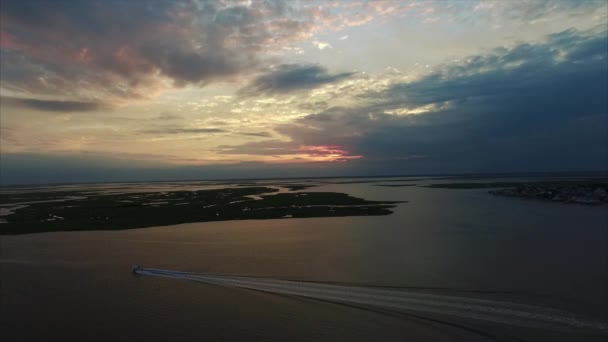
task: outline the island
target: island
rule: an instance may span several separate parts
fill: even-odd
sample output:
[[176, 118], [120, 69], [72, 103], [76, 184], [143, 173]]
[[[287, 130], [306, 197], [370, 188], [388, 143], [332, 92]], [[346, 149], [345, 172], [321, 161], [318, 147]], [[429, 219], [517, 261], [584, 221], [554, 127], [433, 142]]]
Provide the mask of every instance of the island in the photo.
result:
[[60, 191], [5, 194], [0, 198], [0, 207], [4, 212], [0, 226], [0, 235], [60, 231], [103, 230], [114, 230], [172, 225], [184, 223], [232, 220], [320, 217], [388, 215], [398, 202], [394, 201], [371, 201], [335, 192], [298, 192], [310, 186], [284, 185], [278, 186], [243, 186], [191, 191], [184, 190], [178, 191], [108, 193], [92, 191]]

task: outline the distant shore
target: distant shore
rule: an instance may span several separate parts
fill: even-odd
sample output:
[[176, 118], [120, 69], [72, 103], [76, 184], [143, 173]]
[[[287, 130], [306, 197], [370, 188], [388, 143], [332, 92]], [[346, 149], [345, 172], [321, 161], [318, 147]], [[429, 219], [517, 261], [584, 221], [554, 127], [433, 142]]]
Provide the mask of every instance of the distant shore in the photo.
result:
[[502, 196], [527, 198], [532, 199], [539, 199], [548, 201], [568, 203], [573, 203], [589, 205], [595, 205], [608, 204], [608, 184], [604, 183], [582, 184], [557, 183], [553, 184], [523, 184], [515, 187], [489, 191], [490, 194]]
[[499, 196], [516, 197], [566, 203], [572, 203], [590, 205], [599, 205], [608, 203], [608, 178], [588, 178], [584, 179], [562, 180], [547, 180], [527, 182], [514, 181], [504, 182], [444, 183], [431, 184], [423, 187], [432, 188], [457, 189], [487, 189], [491, 188], [488, 193]]

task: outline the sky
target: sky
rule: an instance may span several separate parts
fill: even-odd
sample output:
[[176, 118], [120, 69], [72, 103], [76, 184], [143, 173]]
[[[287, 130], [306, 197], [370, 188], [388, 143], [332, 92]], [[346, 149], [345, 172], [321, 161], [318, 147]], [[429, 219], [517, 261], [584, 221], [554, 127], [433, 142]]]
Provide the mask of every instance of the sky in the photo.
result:
[[608, 171], [608, 1], [568, 1], [324, 1], [272, 0], [264, 1], [148, 0], [2, 0], [0, 10], [0, 184], [19, 184], [112, 181], [478, 173], [596, 171]]

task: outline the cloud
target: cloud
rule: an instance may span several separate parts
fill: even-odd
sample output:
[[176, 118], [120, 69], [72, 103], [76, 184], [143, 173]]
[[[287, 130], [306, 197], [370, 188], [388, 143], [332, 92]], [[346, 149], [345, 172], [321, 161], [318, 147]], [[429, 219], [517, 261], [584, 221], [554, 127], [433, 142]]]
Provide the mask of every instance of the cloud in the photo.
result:
[[92, 102], [70, 101], [63, 101], [45, 100], [26, 98], [2, 97], [0, 100], [5, 103], [10, 105], [28, 108], [40, 111], [55, 112], [65, 113], [72, 112], [84, 112], [95, 111], [108, 107], [101, 103]]
[[267, 73], [257, 77], [248, 85], [240, 90], [240, 94], [251, 95], [258, 95], [296, 92], [296, 91], [313, 89], [329, 83], [337, 82], [349, 78], [356, 73], [350, 72], [331, 74], [324, 67], [317, 65], [283, 64], [271, 70]]
[[138, 181], [182, 180], [221, 179], [241, 179], [245, 176], [255, 178], [284, 177], [311, 177], [339, 175], [349, 166], [343, 163], [337, 164], [328, 163], [292, 164], [282, 164], [280, 168], [273, 164], [267, 164], [250, 161], [233, 161], [229, 164], [214, 164], [208, 161], [194, 160], [205, 165], [190, 165], [160, 164], [148, 161], [155, 156], [124, 155], [120, 156], [95, 153], [72, 153], [50, 156], [46, 154], [22, 153], [8, 153], [2, 155], [3, 170], [0, 174], [0, 185], [66, 183]]
[[312, 43], [317, 49], [322, 50], [329, 48], [333, 48], [331, 44], [326, 42], [318, 41], [312, 41]]
[[160, 114], [159, 115], [156, 119], [161, 120], [168, 120], [166, 121], [173, 120], [180, 120], [184, 118], [181, 116], [165, 112], [164, 112]]
[[224, 154], [233, 154], [256, 155], [277, 155], [296, 154], [298, 146], [296, 144], [279, 140], [268, 140], [264, 141], [254, 142], [241, 145], [222, 145], [217, 148], [217, 152]]
[[546, 112], [551, 112], [555, 117], [566, 113], [587, 112], [598, 113], [604, 109], [606, 96], [602, 96], [606, 83], [605, 75], [608, 50], [606, 43], [606, 33], [583, 35], [570, 29], [557, 34], [548, 35], [546, 43], [534, 44], [523, 43], [510, 49], [498, 48], [488, 55], [470, 57], [462, 64], [446, 66], [441, 70], [412, 83], [403, 83], [394, 85], [384, 92], [383, 96], [388, 102], [405, 103], [409, 106], [417, 107], [432, 104], [452, 103], [460, 107], [474, 105], [481, 109], [484, 104], [496, 106], [500, 102], [501, 108], [508, 108], [512, 111], [517, 106], [521, 107], [514, 115], [529, 112], [532, 108], [540, 112], [534, 116], [539, 116]]
[[[494, 2], [480, 1], [472, 2], [460, 10], [466, 11], [483, 12], [482, 19], [493, 21], [506, 18], [526, 22], [532, 22], [540, 18], [558, 14], [566, 14], [569, 16], [588, 16], [589, 12], [604, 7], [606, 3], [602, 0], [573, 1], [561, 0], [529, 0], [525, 1], [498, 1]], [[459, 11], [453, 12], [452, 15], [457, 15]]]
[[238, 146], [228, 145], [222, 145], [217, 148], [217, 152], [223, 154], [254, 155], [271, 156], [276, 158], [275, 162], [279, 162], [283, 163], [288, 162], [295, 163], [310, 162], [344, 162], [361, 158], [361, 156], [353, 154], [344, 148], [338, 145], [302, 145], [294, 141], [288, 142], [277, 140], [266, 140], [246, 144]]
[[[275, 63], [277, 51], [296, 51], [295, 42], [314, 38], [316, 34], [328, 31], [339, 31], [350, 26], [357, 26], [385, 18], [425, 19], [429, 15], [469, 21], [488, 19], [492, 22], [497, 18], [521, 18], [525, 21], [536, 20], [545, 15], [587, 16], [605, 9], [605, 1], [533, 1], [473, 2], [446, 5], [445, 1], [417, 3], [394, 1], [313, 2], [273, 1], [238, 1], [90, 0], [86, 1], [4, 0], [0, 9], [0, 54], [3, 89], [13, 95], [36, 94], [71, 98], [90, 101], [94, 99], [121, 101], [154, 97], [168, 87], [190, 85], [204, 86], [211, 83], [237, 79], [258, 71], [270, 63]], [[316, 41], [319, 49], [330, 47], [324, 42]]]
[[157, 128], [138, 131], [141, 133], [150, 134], [178, 134], [213, 133], [233, 133], [237, 135], [252, 137], [258, 137], [267, 138], [272, 137], [272, 134], [268, 132], [233, 132], [225, 129], [213, 128], [179, 128], [170, 127], [166, 128]]
[[67, 95], [84, 99], [104, 97], [120, 100], [151, 97], [172, 83], [177, 86], [189, 84], [199, 85], [228, 80], [256, 69], [266, 58], [267, 52], [311, 36], [314, 29], [313, 22], [331, 15], [311, 5], [300, 8], [290, 2], [276, 1], [235, 2], [229, 1], [180, 1], [146, 0], [131, 2], [119, 0], [96, 0], [84, 1], [6, 0], [1, 7], [1, 27], [2, 87], [15, 93], [33, 93], [62, 96]]
[[272, 135], [271, 133], [267, 132], [240, 132], [237, 134], [245, 136], [258, 137], [271, 137]]
[[151, 134], [168, 134], [201, 133], [224, 133], [229, 132], [223, 129], [213, 128], [161, 128], [159, 129], [151, 129], [139, 131], [142, 133]]
[[337, 146], [353, 155], [364, 156], [353, 162], [362, 170], [392, 170], [396, 173], [427, 172], [439, 170], [446, 172], [481, 172], [571, 170], [604, 170], [608, 165], [608, 138], [605, 133], [608, 122], [608, 52], [606, 32], [581, 32], [569, 30], [547, 36], [544, 42], [533, 44], [523, 43], [510, 48], [497, 48], [485, 55], [471, 56], [463, 63], [444, 65], [435, 72], [412, 82], [398, 83], [360, 98], [362, 105], [351, 107], [336, 107], [275, 127], [276, 132], [289, 138], [289, 142], [272, 141], [233, 146], [219, 152], [268, 155], [292, 152], [300, 146]]

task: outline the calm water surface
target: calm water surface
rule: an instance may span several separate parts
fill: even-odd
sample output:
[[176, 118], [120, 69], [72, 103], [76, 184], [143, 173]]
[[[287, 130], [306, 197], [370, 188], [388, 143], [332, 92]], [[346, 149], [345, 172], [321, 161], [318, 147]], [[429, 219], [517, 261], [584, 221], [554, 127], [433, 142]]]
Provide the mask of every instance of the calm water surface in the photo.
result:
[[199, 223], [121, 231], [49, 233], [0, 237], [0, 259], [2, 332], [12, 340], [86, 339], [95, 340], [181, 339], [198, 340], [405, 340], [492, 340], [498, 338], [524, 338], [528, 340], [603, 340], [597, 336], [509, 328], [501, 325], [438, 317], [416, 317], [238, 289], [226, 288], [170, 279], [132, 276], [129, 269], [133, 264], [187, 271], [360, 284], [410, 287], [418, 291], [499, 299], [557, 307], [606, 321], [608, 316], [608, 212], [605, 207], [590, 207], [491, 196], [484, 190], [437, 189], [416, 187], [381, 187], [368, 183], [355, 184], [327, 184], [303, 191], [337, 191], [372, 200], [406, 200], [389, 216], [236, 221]]

